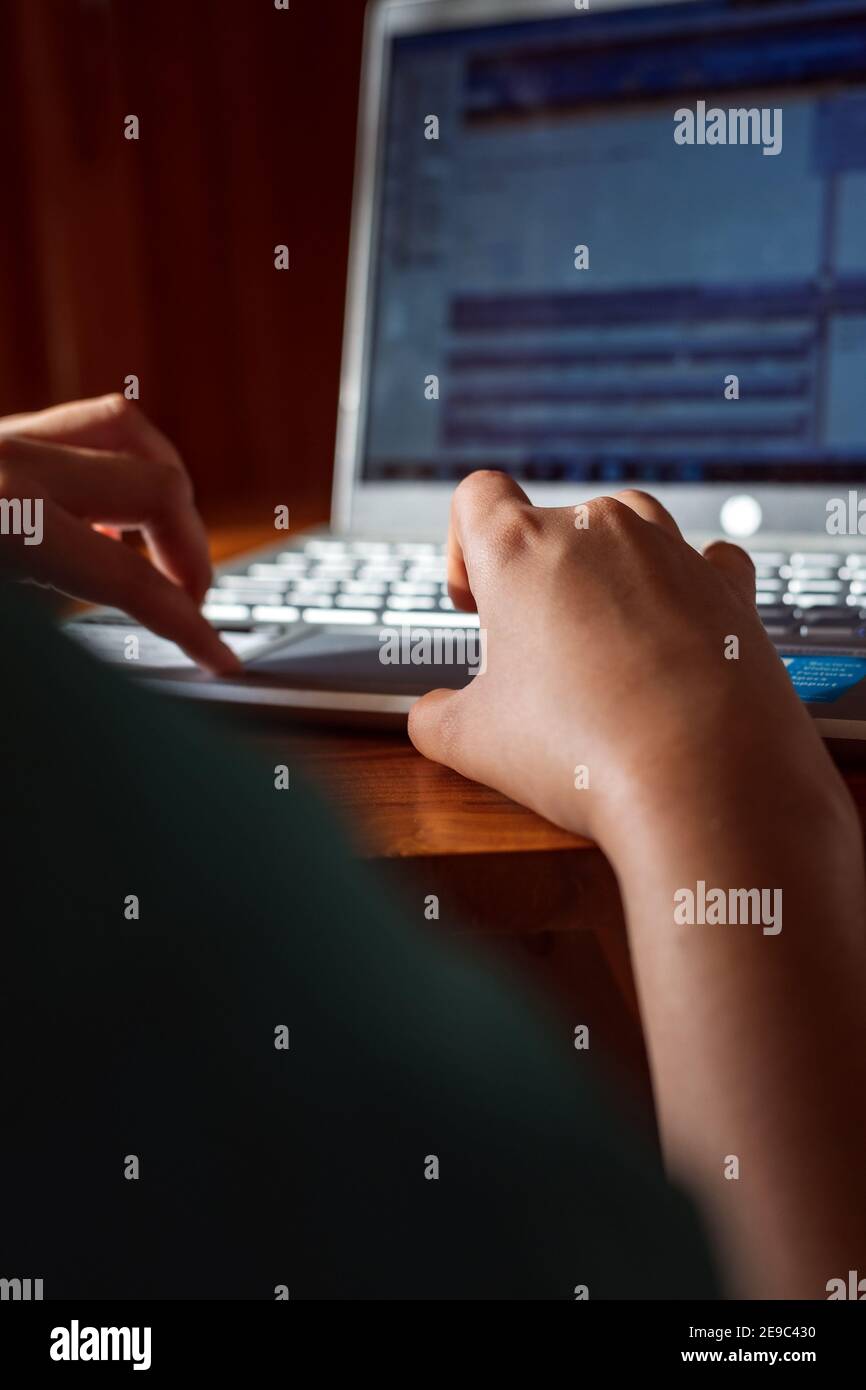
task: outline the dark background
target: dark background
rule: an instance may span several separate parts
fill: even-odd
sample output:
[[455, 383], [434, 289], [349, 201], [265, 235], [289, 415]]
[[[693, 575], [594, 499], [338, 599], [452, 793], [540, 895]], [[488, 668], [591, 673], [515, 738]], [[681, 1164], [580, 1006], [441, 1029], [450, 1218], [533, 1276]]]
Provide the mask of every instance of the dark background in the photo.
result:
[[[0, 0], [0, 415], [119, 389], [130, 372], [140, 376], [141, 406], [177, 443], [193, 476], [201, 509], [213, 520], [257, 516], [285, 502], [299, 521], [324, 519], [328, 512], [336, 414], [364, 0], [292, 0], [289, 12], [275, 10], [273, 0]], [[273, 247], [282, 242], [290, 247], [291, 270], [276, 271]], [[139, 116], [140, 140], [124, 139], [124, 116]]]

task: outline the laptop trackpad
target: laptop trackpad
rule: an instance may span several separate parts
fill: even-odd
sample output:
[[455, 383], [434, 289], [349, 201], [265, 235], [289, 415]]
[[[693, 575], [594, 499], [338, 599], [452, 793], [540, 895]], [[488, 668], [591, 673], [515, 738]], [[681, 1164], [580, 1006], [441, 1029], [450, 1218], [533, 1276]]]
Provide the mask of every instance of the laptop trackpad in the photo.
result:
[[282, 647], [276, 647], [245, 663], [248, 674], [284, 686], [313, 689], [417, 695], [438, 687], [463, 688], [479, 668], [480, 654], [477, 629], [455, 633], [403, 630], [403, 634], [394, 634], [390, 642], [380, 640], [378, 626], [363, 632], [337, 628], [313, 630]]

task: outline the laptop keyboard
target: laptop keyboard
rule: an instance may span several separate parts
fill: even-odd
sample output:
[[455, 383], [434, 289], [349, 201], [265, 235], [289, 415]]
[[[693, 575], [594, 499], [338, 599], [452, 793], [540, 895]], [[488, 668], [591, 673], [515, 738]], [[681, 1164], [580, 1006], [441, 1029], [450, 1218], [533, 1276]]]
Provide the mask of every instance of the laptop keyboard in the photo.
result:
[[476, 626], [477, 615], [457, 612], [447, 594], [445, 550], [435, 544], [324, 540], [309, 540], [302, 549], [284, 552], [265, 562], [255, 562], [242, 571], [220, 577], [207, 596], [203, 612], [216, 626], [240, 627], [258, 623], [297, 623], [372, 626]]
[[[216, 626], [240, 629], [264, 623], [450, 626], [477, 625], [477, 615], [455, 611], [447, 592], [445, 548], [431, 544], [327, 540], [311, 540], [301, 549], [285, 552], [265, 563], [254, 563], [242, 571], [221, 577], [207, 597], [204, 613]], [[757, 575], [757, 605], [766, 629], [773, 638], [804, 642], [848, 644], [866, 640], [866, 556], [814, 551], [788, 553], [756, 551], [752, 553]]]
[[[219, 577], [206, 596], [203, 614], [222, 632], [237, 635], [233, 643], [243, 656], [245, 633], [272, 640], [302, 625], [354, 627], [476, 627], [478, 615], [456, 611], [447, 593], [445, 550], [438, 544], [418, 542], [398, 543], [312, 538], [296, 550], [288, 550]], [[798, 552], [754, 551], [752, 557], [756, 567], [758, 609], [768, 634], [780, 644], [850, 647], [866, 643], [866, 555], [815, 551]], [[130, 622], [124, 615], [103, 612], [88, 620], [95, 623]]]
[[787, 553], [751, 551], [756, 568], [757, 607], [768, 634], [776, 640], [845, 646], [866, 641], [866, 555], [813, 551]]

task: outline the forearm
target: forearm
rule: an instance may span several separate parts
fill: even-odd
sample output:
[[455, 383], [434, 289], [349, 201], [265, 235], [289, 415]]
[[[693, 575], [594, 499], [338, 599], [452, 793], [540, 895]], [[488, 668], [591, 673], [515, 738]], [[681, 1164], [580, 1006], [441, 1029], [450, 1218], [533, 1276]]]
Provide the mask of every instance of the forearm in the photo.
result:
[[[713, 778], [706, 798], [695, 792], [688, 807], [674, 800], [656, 814], [619, 822], [618, 843], [606, 846], [620, 877], [667, 1162], [701, 1197], [739, 1291], [757, 1297], [825, 1297], [826, 1280], [866, 1266], [866, 1213], [861, 1179], [866, 1167], [866, 1128], [861, 1115], [866, 1086], [866, 915], [859, 825], [833, 778], [766, 777], [763, 772], [752, 783], [721, 788]], [[675, 894], [686, 887], [696, 893], [695, 915], [700, 916], [704, 889], [767, 889], [782, 895], [764, 901], [781, 907], [781, 931], [761, 922], [676, 922]]]

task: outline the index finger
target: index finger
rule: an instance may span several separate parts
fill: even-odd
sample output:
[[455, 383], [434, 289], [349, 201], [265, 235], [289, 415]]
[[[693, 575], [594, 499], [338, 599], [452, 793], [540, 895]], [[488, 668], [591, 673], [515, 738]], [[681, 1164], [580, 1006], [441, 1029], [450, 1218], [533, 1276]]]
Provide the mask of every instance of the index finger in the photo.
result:
[[188, 594], [158, 573], [148, 561], [129, 548], [103, 536], [46, 498], [44, 504], [44, 542], [28, 555], [27, 574], [38, 582], [46, 583], [74, 597], [95, 603], [115, 606], [158, 635], [180, 646], [192, 659], [216, 674], [232, 674], [241, 668], [237, 658], [201, 614]]
[[[474, 612], [476, 605], [470, 573], [472, 567], [471, 554], [472, 538], [485, 528], [492, 514], [504, 505], [531, 505], [525, 492], [512, 478], [503, 473], [491, 470], [479, 470], [463, 479], [452, 496], [447, 547], [447, 577], [450, 597], [457, 608]], [[467, 566], [467, 550], [471, 556]]]

